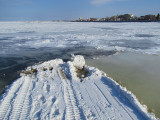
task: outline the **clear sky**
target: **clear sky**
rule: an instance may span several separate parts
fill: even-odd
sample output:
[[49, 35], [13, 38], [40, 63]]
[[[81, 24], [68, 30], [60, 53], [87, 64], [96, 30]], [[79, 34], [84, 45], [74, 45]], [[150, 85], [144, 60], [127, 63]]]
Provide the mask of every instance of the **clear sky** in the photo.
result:
[[138, 16], [149, 14], [156, 14], [160, 13], [160, 0], [0, 0], [0, 21], [4, 21], [35, 20], [69, 20], [78, 19], [79, 17], [86, 18], [95, 17], [99, 18], [121, 14], [129, 13]]

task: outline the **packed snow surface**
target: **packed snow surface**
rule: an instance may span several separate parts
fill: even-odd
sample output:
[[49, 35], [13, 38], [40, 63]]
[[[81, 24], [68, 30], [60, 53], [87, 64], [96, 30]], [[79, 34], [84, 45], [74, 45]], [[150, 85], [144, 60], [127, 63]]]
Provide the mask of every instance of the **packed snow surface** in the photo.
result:
[[[154, 115], [147, 112], [147, 108], [139, 103], [135, 96], [110, 78], [106, 76], [103, 72], [93, 67], [86, 66], [83, 56], [72, 56], [72, 61], [65, 62], [61, 59], [57, 59], [46, 62], [29, 67], [21, 73], [21, 77], [14, 82], [1, 97], [0, 104], [0, 120], [4, 120], [8, 119], [13, 120], [37, 119], [48, 120], [54, 119], [55, 120], [78, 120], [83, 119], [92, 120], [96, 119], [101, 120], [149, 120], [155, 120]], [[77, 77], [80, 72], [84, 76], [80, 77]], [[88, 73], [84, 75], [83, 73]]]

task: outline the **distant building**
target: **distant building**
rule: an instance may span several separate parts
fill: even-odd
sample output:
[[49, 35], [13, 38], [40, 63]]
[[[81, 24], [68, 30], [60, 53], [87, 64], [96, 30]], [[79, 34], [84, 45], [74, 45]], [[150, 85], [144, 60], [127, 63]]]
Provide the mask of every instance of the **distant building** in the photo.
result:
[[131, 16], [129, 17], [134, 18], [134, 15], [132, 14], [129, 15]]
[[112, 18], [111, 16], [109, 20], [112, 21], [117, 21], [118, 16], [117, 18], [117, 16], [112, 16]]
[[82, 19], [82, 17], [81, 17], [77, 20], [78, 22], [87, 21], [86, 19]]
[[78, 20], [78, 21], [82, 21], [82, 20], [81, 16]]
[[96, 18], [90, 18], [90, 21], [92, 21], [90, 22], [97, 21], [99, 20]]
[[154, 15], [145, 15], [144, 19], [145, 17], [145, 20], [156, 20], [156, 16]]
[[100, 19], [98, 20], [100, 21], [106, 21], [106, 18], [102, 18]]
[[137, 19], [140, 20], [145, 20], [145, 16], [141, 16]]
[[118, 17], [119, 19], [117, 20], [122, 21], [128, 21], [133, 20], [134, 16], [133, 14], [126, 14], [122, 15], [119, 15]]

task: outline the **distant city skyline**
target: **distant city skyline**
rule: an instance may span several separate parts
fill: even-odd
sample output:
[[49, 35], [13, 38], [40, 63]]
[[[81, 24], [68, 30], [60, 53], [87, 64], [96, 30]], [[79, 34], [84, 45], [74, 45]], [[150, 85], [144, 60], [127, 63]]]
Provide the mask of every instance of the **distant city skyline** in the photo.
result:
[[89, 18], [94, 17], [101, 18], [109, 16], [111, 16], [119, 14], [127, 14], [125, 13], [132, 14], [139, 16], [149, 14], [156, 14], [160, 13], [160, 9], [159, 4], [160, 6], [160, 0], [0, 0], [0, 21], [20, 21], [41, 20], [74, 20], [80, 17], [85, 18]]

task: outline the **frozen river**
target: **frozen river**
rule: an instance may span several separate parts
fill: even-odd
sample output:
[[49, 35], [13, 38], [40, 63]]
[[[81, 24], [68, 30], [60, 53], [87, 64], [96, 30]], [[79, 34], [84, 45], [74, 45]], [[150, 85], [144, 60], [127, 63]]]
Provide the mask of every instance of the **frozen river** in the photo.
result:
[[85, 55], [83, 56], [91, 58], [97, 57], [103, 55], [107, 56], [114, 53], [118, 51], [134, 51], [152, 54], [160, 54], [160, 23], [87, 23], [65, 22], [36, 22], [0, 22], [0, 78], [1, 76], [0, 84], [0, 88], [5, 85], [11, 83], [11, 81], [17, 77], [17, 71], [23, 69], [28, 66], [38, 62], [58, 58], [68, 59], [72, 53]]
[[71, 54], [80, 54], [87, 58], [96, 58], [100, 56], [106, 56], [111, 55], [117, 52], [124, 51], [128, 51], [142, 53], [152, 54], [156, 55], [160, 55], [160, 23], [93, 23], [59, 22], [40, 22], [0, 22], [0, 89], [9, 84], [19, 76], [20, 71], [30, 65], [40, 62], [57, 58], [61, 58], [65, 60], [69, 59]]
[[51, 51], [51, 49], [64, 48], [89, 47], [88, 46], [104, 50], [113, 50], [120, 51], [118, 50], [138, 51], [153, 54], [160, 54], [160, 23], [86, 23], [64, 22], [0, 22], [0, 56], [22, 55], [25, 56], [29, 54], [33, 54], [41, 51], [41, 53], [44, 51]]

